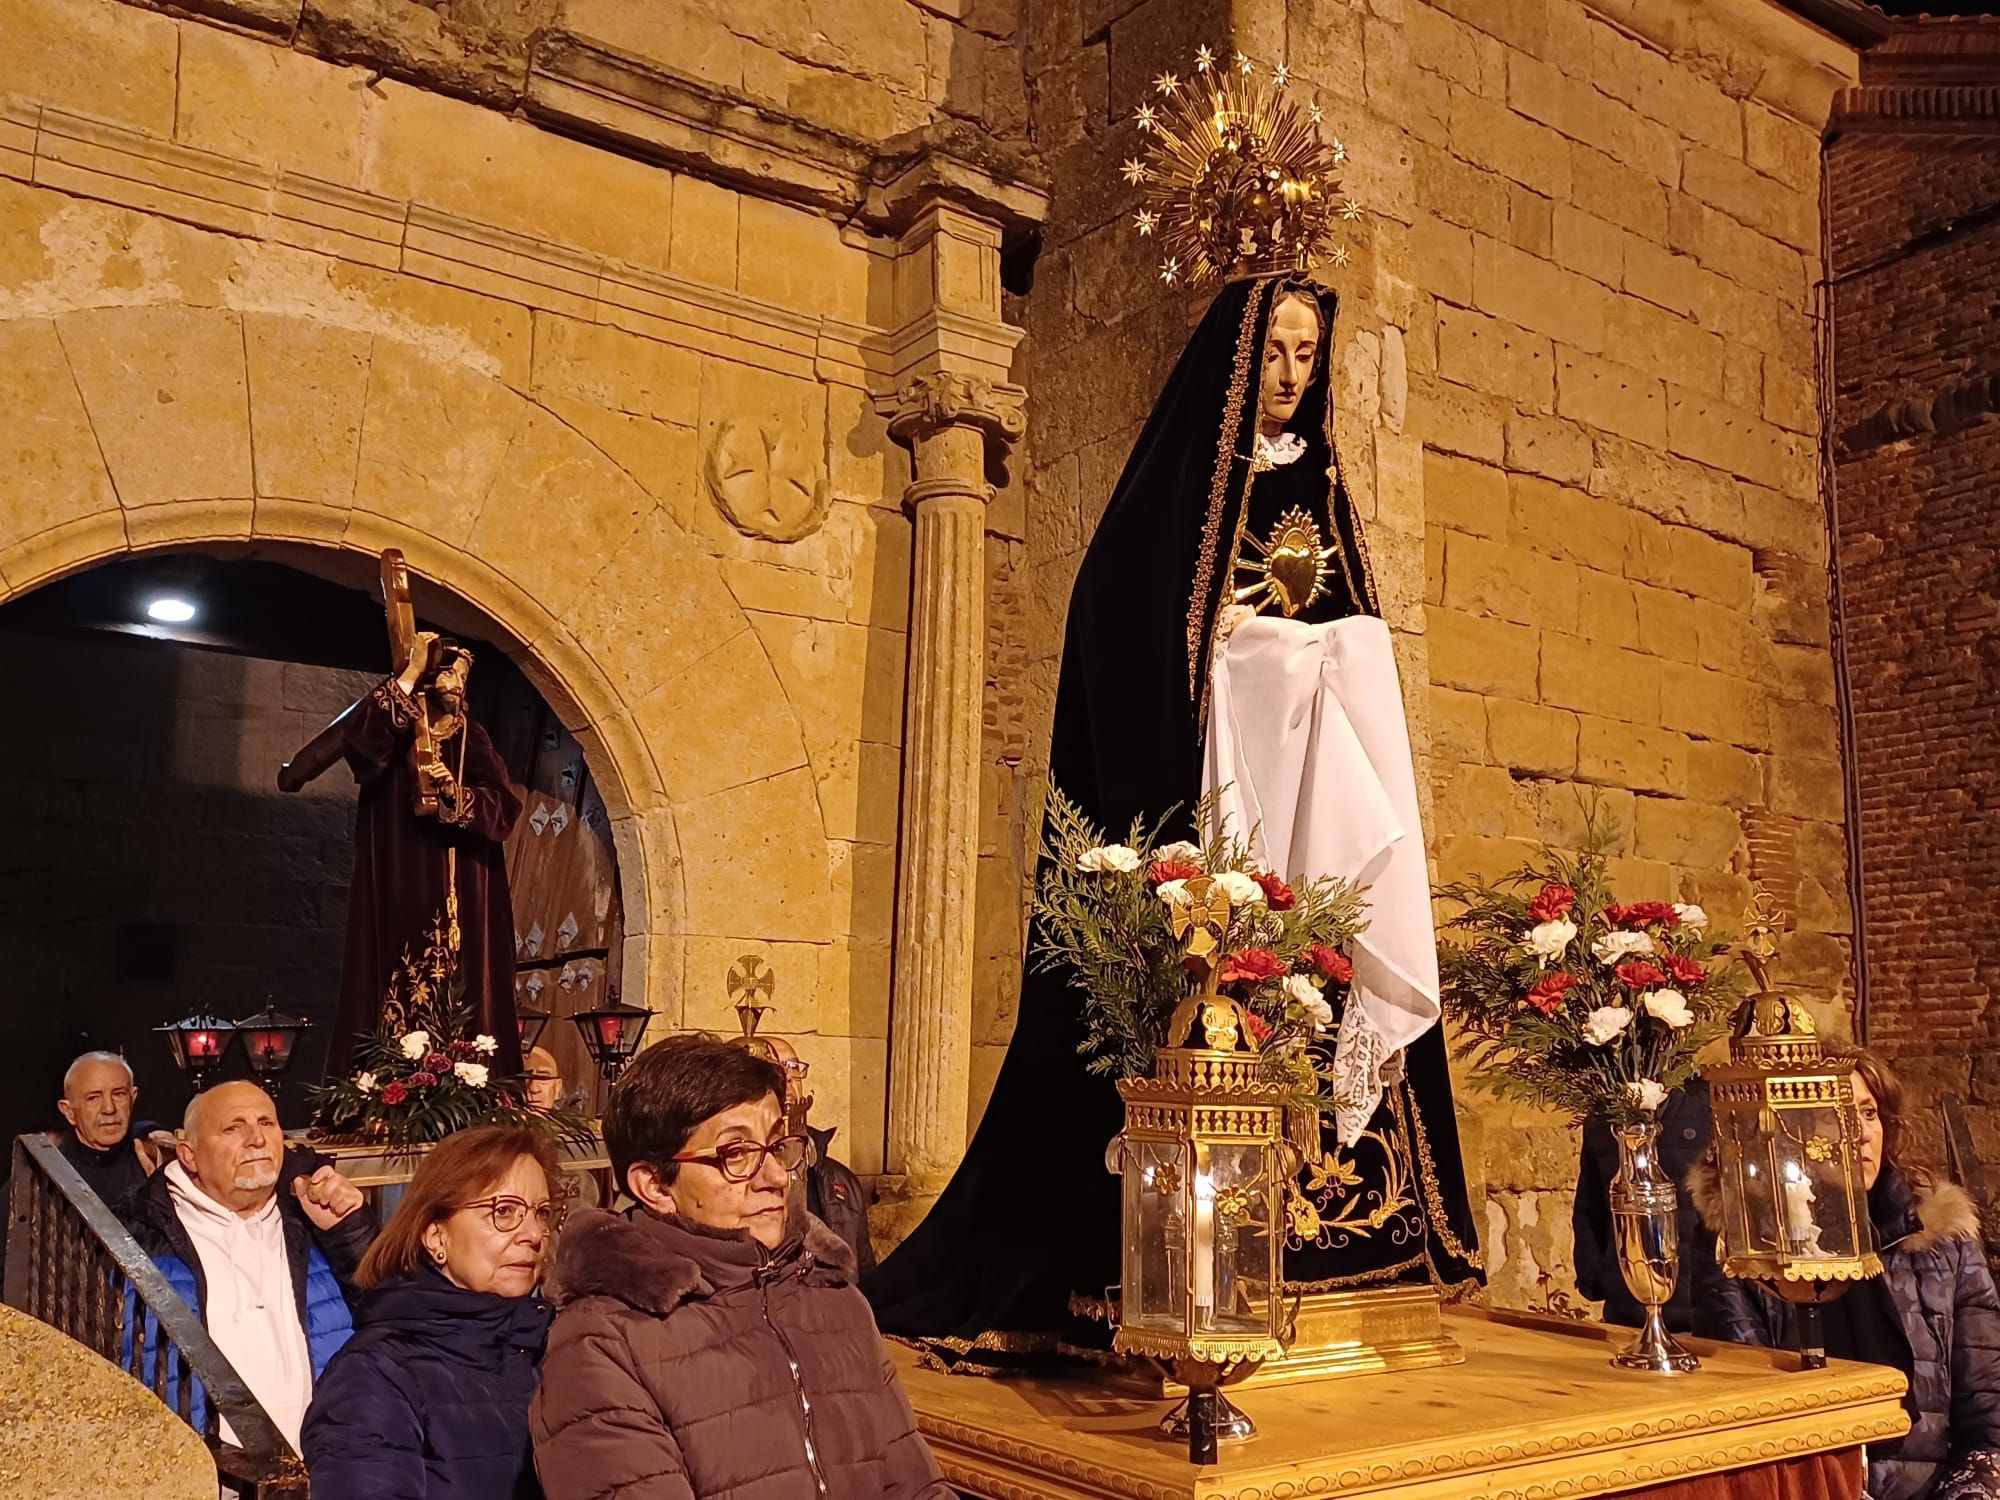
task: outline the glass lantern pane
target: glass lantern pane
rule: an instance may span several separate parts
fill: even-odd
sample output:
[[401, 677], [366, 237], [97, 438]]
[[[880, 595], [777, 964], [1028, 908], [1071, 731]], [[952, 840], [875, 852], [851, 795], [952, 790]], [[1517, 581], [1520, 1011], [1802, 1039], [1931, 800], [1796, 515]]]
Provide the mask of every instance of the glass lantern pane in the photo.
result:
[[1173, 1333], [1186, 1330], [1186, 1172], [1178, 1143], [1127, 1138], [1122, 1176], [1123, 1212], [1125, 1227], [1120, 1319], [1132, 1329]]
[[1859, 1217], [1846, 1189], [1849, 1145], [1843, 1137], [1841, 1113], [1835, 1106], [1777, 1110], [1778, 1131], [1773, 1143], [1772, 1157], [1785, 1251], [1793, 1257], [1807, 1259], [1852, 1257], [1870, 1248], [1870, 1234], [1864, 1212]]
[[[1262, 1143], [1216, 1144], [1207, 1151], [1208, 1168], [1196, 1177], [1193, 1210], [1195, 1217], [1193, 1252], [1197, 1328], [1212, 1332], [1250, 1334], [1269, 1333], [1271, 1326], [1274, 1209], [1272, 1195], [1277, 1174], [1269, 1168], [1269, 1147]], [[1211, 1248], [1204, 1252], [1205, 1234]]]

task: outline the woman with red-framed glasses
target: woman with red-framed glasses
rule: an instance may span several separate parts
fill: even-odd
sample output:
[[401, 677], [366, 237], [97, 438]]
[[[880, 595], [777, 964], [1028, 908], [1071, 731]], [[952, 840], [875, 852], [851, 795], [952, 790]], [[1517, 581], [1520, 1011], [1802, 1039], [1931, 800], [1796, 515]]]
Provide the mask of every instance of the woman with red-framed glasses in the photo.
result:
[[922, 1438], [855, 1277], [854, 1252], [844, 1240], [803, 1209], [788, 1210], [790, 1181], [809, 1162], [810, 1142], [786, 1124], [784, 1072], [740, 1045], [681, 1035], [653, 1045], [626, 1069], [613, 1093], [603, 1130], [615, 1177], [637, 1206], [627, 1217], [583, 1209], [566, 1229], [548, 1287], [557, 1311], [542, 1385], [531, 1410], [538, 1471], [549, 1499], [702, 1500], [954, 1500]]
[[458, 1132], [432, 1148], [414, 1174], [407, 1193], [357, 1269], [356, 1334], [327, 1367], [305, 1418], [302, 1446], [315, 1500], [533, 1500], [538, 1494], [528, 1430], [528, 1405], [537, 1381], [552, 1312], [537, 1292], [552, 1239], [563, 1218], [560, 1169], [548, 1139], [537, 1131], [484, 1125]]

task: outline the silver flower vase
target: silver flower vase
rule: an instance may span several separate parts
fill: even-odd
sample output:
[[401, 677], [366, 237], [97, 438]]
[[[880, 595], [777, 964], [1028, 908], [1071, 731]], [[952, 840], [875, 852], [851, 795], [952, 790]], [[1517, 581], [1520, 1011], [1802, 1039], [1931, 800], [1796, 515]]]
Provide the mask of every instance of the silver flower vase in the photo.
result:
[[1609, 1190], [1618, 1261], [1627, 1286], [1645, 1311], [1644, 1321], [1634, 1340], [1611, 1361], [1615, 1367], [1665, 1373], [1692, 1371], [1699, 1361], [1674, 1338], [1662, 1321], [1662, 1308], [1671, 1298], [1679, 1271], [1678, 1200], [1674, 1184], [1658, 1163], [1659, 1125], [1655, 1123], [1613, 1127], [1620, 1151], [1620, 1169]]

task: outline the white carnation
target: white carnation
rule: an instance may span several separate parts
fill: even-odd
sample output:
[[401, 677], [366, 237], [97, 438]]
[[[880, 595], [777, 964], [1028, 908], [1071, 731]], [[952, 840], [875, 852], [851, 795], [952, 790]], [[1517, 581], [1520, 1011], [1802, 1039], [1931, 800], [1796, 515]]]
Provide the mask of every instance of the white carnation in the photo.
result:
[[356, 1075], [354, 1082], [357, 1089], [364, 1093], [372, 1093], [376, 1090], [377, 1084], [376, 1075], [371, 1071], [365, 1071]]
[[1078, 858], [1078, 869], [1085, 872], [1106, 872], [1129, 873], [1138, 870], [1140, 859], [1135, 849], [1122, 844], [1111, 844], [1092, 848]]
[[1579, 932], [1576, 924], [1564, 917], [1538, 924], [1529, 932], [1524, 944], [1526, 949], [1542, 961], [1545, 967], [1549, 961], [1560, 958]]
[[1203, 861], [1203, 851], [1199, 845], [1185, 841], [1177, 841], [1160, 847], [1154, 851], [1155, 861], [1173, 861], [1200, 865]]
[[1675, 903], [1672, 908], [1680, 920], [1680, 924], [1691, 932], [1699, 934], [1705, 930], [1709, 920], [1707, 913], [1699, 905], [1691, 904]]
[[1595, 1009], [1586, 1017], [1583, 1029], [1584, 1039], [1593, 1046], [1604, 1046], [1620, 1036], [1633, 1021], [1633, 1013], [1626, 1008], [1605, 1006]]
[[407, 1033], [400, 1040], [400, 1047], [405, 1058], [412, 1060], [420, 1060], [430, 1051], [430, 1038], [427, 1032], [419, 1030]]
[[453, 1064], [453, 1072], [461, 1081], [474, 1088], [486, 1088], [488, 1080], [488, 1067], [482, 1064], [460, 1061]]
[[497, 1051], [497, 1039], [489, 1034], [479, 1034], [474, 1039], [472, 1045], [475, 1052], [485, 1056], [493, 1056]]
[[1236, 906], [1263, 905], [1266, 899], [1262, 887], [1249, 875], [1236, 871], [1227, 871], [1214, 877], [1214, 886]]
[[1641, 999], [1647, 1012], [1673, 1029], [1678, 1030], [1691, 1025], [1694, 1017], [1682, 992], [1670, 987], [1649, 991]]
[[1645, 1079], [1626, 1083], [1625, 1088], [1639, 1109], [1648, 1113], [1657, 1112], [1668, 1096], [1668, 1092], [1656, 1079]]
[[1614, 966], [1635, 955], [1652, 955], [1656, 950], [1652, 937], [1644, 931], [1612, 931], [1593, 941], [1592, 951], [1599, 961], [1609, 966]]
[[1333, 1024], [1333, 1010], [1319, 988], [1308, 975], [1291, 975], [1284, 980], [1283, 988], [1289, 1000], [1299, 1005], [1312, 1019], [1316, 1028], [1323, 1029]]
[[1187, 892], [1187, 882], [1183, 880], [1175, 880], [1162, 883], [1156, 890], [1158, 898], [1170, 907], [1178, 907], [1187, 905], [1190, 899]]

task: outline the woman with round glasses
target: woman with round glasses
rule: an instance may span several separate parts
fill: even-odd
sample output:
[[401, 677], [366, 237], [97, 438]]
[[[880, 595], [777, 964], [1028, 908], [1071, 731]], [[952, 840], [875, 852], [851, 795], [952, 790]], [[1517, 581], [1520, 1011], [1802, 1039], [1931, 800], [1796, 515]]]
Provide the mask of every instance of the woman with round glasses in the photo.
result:
[[698, 1036], [675, 1036], [647, 1048], [619, 1078], [603, 1126], [615, 1177], [637, 1205], [629, 1216], [580, 1210], [565, 1233], [548, 1286], [557, 1311], [542, 1386], [531, 1409], [537, 1466], [549, 1500], [716, 1500], [954, 1500], [915, 1424], [855, 1276], [853, 1251], [809, 1213], [787, 1214], [789, 1180], [807, 1161], [808, 1142], [785, 1125], [785, 1075], [774, 1063], [735, 1044]]
[[302, 1445], [315, 1500], [534, 1500], [539, 1497], [528, 1430], [528, 1404], [536, 1385], [551, 1314], [537, 1293], [547, 1249], [561, 1219], [559, 1166], [549, 1140], [533, 1130], [487, 1125], [454, 1133], [431, 1150], [413, 1175], [405, 1197], [359, 1266], [355, 1335], [326, 1368], [305, 1418]]

